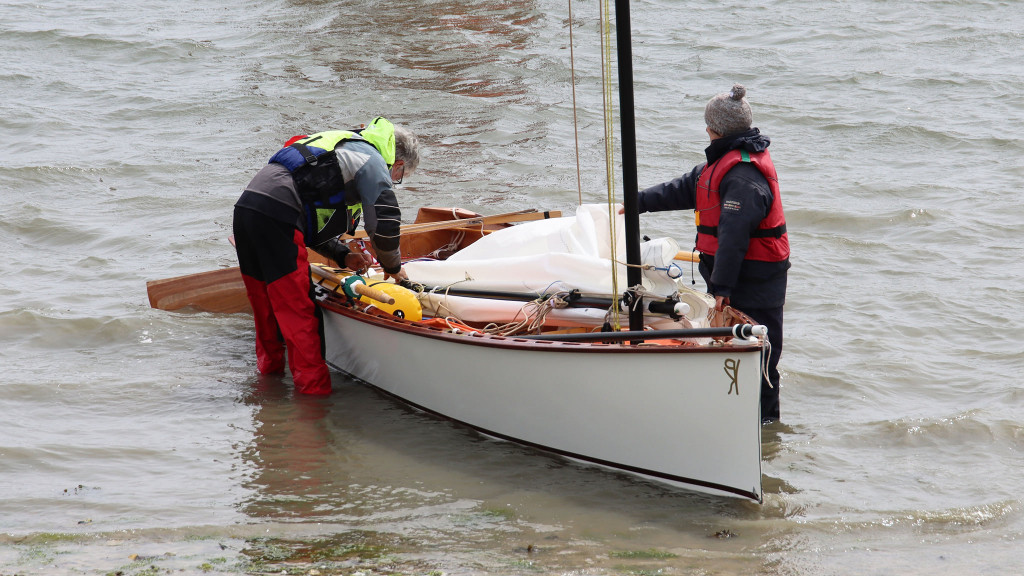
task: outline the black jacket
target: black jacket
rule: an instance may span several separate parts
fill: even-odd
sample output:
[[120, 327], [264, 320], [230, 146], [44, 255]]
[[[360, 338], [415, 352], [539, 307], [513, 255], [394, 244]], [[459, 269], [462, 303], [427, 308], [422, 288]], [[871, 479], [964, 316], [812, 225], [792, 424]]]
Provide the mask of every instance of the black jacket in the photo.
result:
[[[718, 249], [715, 256], [702, 255], [699, 269], [712, 295], [730, 297], [731, 304], [740, 309], [769, 308], [781, 307], [785, 301], [789, 261], [767, 262], [745, 259], [750, 231], [755, 230], [768, 213], [774, 198], [767, 181], [756, 167], [748, 163], [740, 163], [731, 169], [721, 181], [720, 198], [724, 207], [727, 201], [729, 209], [723, 209], [718, 226]], [[715, 140], [705, 149], [707, 163], [699, 165], [680, 177], [645, 189], [639, 193], [639, 209], [640, 213], [670, 210], [692, 210], [695, 206], [696, 187], [700, 174], [706, 165], [714, 162], [732, 149], [744, 149], [750, 152], [761, 152], [768, 148], [771, 140], [760, 133], [756, 127], [744, 133]]]

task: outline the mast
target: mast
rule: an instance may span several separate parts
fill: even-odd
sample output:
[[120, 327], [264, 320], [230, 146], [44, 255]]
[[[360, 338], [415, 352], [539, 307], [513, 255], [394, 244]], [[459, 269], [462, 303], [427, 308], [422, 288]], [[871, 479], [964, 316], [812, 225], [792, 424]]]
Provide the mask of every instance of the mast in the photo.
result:
[[[620, 104], [621, 139], [626, 245], [627, 281], [630, 288], [641, 285], [642, 281], [639, 221], [638, 204], [638, 185], [633, 78], [629, 0], [615, 0], [616, 41], [617, 45]], [[629, 327], [631, 331], [643, 330], [643, 311], [641, 306], [632, 306], [629, 315]]]

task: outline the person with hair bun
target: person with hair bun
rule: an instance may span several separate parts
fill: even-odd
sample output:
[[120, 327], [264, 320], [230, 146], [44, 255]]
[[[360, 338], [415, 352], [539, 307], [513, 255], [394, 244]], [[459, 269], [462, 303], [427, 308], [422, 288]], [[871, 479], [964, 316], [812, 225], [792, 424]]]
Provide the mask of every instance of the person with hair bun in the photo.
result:
[[695, 247], [700, 254], [699, 270], [716, 302], [716, 311], [732, 305], [767, 327], [771, 351], [761, 387], [761, 415], [763, 423], [778, 420], [780, 416], [780, 380], [778, 366], [783, 344], [783, 309], [786, 294], [790, 249], [777, 174], [768, 151], [771, 140], [752, 125], [752, 114], [744, 86], [736, 83], [730, 91], [713, 96], [705, 107], [704, 119], [711, 144], [705, 149], [706, 161], [679, 177], [639, 192], [639, 213], [672, 210], [694, 210], [697, 233]]

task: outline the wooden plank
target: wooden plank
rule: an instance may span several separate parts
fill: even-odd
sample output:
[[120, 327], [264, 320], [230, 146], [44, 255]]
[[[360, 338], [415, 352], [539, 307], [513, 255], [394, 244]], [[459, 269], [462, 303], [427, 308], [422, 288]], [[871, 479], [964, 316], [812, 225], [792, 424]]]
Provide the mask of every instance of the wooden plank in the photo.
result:
[[212, 271], [147, 282], [147, 288], [150, 304], [153, 308], [165, 310], [176, 310], [188, 308], [200, 311], [219, 313], [252, 312], [246, 293], [239, 267], [232, 267]]
[[[449, 229], [461, 228], [474, 225], [480, 227], [490, 225], [507, 224], [561, 217], [561, 211], [549, 211], [541, 212], [534, 210], [526, 210], [497, 215], [417, 224], [401, 225], [401, 234], [405, 235]], [[342, 235], [341, 239], [364, 239], [368, 237], [366, 230], [360, 230], [352, 235]]]

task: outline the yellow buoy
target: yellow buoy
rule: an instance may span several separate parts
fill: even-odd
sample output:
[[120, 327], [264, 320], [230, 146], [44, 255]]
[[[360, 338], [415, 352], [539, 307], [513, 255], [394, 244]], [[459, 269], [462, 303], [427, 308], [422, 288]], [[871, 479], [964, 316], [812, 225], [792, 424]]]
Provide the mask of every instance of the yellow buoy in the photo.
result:
[[381, 310], [411, 321], [420, 321], [422, 317], [422, 307], [412, 291], [396, 284], [384, 281], [367, 284], [373, 288], [379, 290], [390, 296], [395, 300], [394, 304], [388, 304], [363, 296], [359, 297], [360, 301], [372, 305]]

